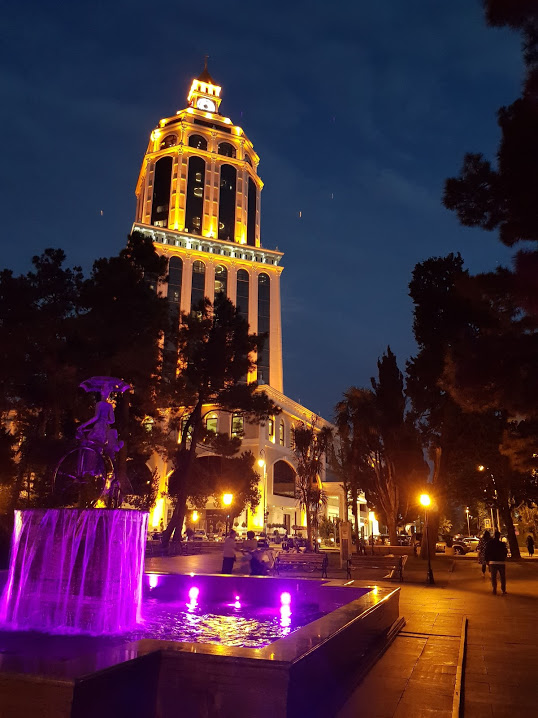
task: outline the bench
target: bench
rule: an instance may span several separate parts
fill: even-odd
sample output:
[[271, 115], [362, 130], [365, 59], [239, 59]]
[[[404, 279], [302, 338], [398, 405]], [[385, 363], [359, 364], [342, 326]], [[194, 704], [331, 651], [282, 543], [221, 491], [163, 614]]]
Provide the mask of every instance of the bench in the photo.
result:
[[290, 553], [280, 552], [275, 560], [274, 567], [277, 574], [282, 570], [291, 570], [312, 572], [319, 569], [323, 578], [327, 578], [328, 556], [326, 553]]
[[397, 576], [399, 581], [403, 582], [403, 573], [405, 564], [407, 560], [407, 555], [396, 556], [380, 555], [353, 555], [348, 559], [347, 566], [347, 577], [351, 579], [351, 571], [358, 569], [380, 569], [390, 571], [390, 578]]

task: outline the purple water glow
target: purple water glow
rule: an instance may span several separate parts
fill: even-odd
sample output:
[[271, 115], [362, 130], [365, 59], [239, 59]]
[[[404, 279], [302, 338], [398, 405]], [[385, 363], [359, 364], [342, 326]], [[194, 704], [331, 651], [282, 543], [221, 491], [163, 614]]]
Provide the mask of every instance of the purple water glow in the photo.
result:
[[126, 640], [151, 639], [191, 643], [208, 643], [247, 648], [261, 648], [287, 635], [324, 615], [316, 605], [292, 607], [288, 604], [280, 606], [258, 606], [236, 601], [225, 603], [217, 603], [193, 600], [188, 603], [161, 601], [149, 598], [144, 600], [142, 612], [143, 620], [139, 626], [125, 636]]
[[98, 635], [125, 632], [135, 627], [141, 618], [142, 581], [148, 514], [137, 511], [98, 509], [35, 509], [16, 512], [8, 579], [0, 604], [0, 622], [9, 628], [62, 634], [71, 633]]

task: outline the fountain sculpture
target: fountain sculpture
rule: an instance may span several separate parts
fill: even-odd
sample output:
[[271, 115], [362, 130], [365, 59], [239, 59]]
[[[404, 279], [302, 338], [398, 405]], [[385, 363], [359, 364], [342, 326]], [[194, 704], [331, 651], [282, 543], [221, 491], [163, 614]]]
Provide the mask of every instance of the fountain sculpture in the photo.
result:
[[8, 579], [0, 605], [0, 622], [15, 629], [62, 633], [83, 633], [95, 635], [123, 632], [135, 626], [140, 619], [144, 557], [148, 515], [139, 511], [119, 509], [121, 499], [114, 464], [115, 454], [122, 446], [115, 429], [110, 428], [115, 419], [110, 394], [123, 392], [130, 388], [124, 381], [111, 377], [94, 377], [80, 384], [87, 391], [99, 391], [101, 396], [92, 419], [79, 427], [77, 434], [78, 446], [63, 457], [54, 471], [55, 492], [63, 493], [70, 503], [78, 503], [77, 508], [37, 509], [16, 511]]

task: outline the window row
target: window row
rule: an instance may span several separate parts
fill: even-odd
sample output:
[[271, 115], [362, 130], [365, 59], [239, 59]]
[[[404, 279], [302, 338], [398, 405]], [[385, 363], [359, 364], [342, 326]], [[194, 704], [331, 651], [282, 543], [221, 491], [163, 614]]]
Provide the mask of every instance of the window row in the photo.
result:
[[[183, 275], [183, 260], [179, 257], [172, 257], [169, 262], [168, 271], [167, 297], [170, 302], [179, 305], [181, 300], [181, 291]], [[258, 328], [258, 333], [269, 331], [270, 306], [270, 277], [265, 273], [260, 273], [258, 277], [258, 319], [263, 318], [263, 329]], [[206, 295], [206, 266], [204, 262], [197, 260], [192, 263], [191, 304], [191, 311]], [[248, 310], [250, 291], [250, 275], [245, 269], [238, 269], [236, 277], [236, 306], [239, 313], [248, 319]], [[220, 291], [228, 296], [228, 270], [226, 266], [218, 264], [215, 268], [214, 298]]]
[[[244, 434], [244, 418], [242, 414], [238, 413], [233, 413], [231, 419], [231, 429], [230, 434], [232, 438], [243, 438]], [[205, 428], [207, 432], [216, 434], [218, 431], [218, 414], [214, 412], [207, 414], [205, 421]], [[187, 440], [190, 440], [192, 436], [192, 427], [188, 426], [188, 419], [182, 419], [180, 426], [180, 434], [177, 441], [180, 443], [186, 430], [187, 430]]]
[[[186, 200], [185, 209], [185, 231], [201, 234], [205, 191], [206, 163], [202, 157], [193, 156], [188, 161]], [[237, 168], [231, 165], [225, 164], [220, 167], [218, 216], [218, 239], [226, 241], [234, 241], [235, 237], [236, 206], [237, 202]], [[169, 215], [173, 159], [169, 156], [158, 159], [155, 165], [152, 192], [151, 225], [167, 228]], [[258, 191], [254, 180], [249, 176], [247, 186], [247, 245], [255, 246], [256, 232], [256, 212]]]
[[[258, 348], [257, 367], [257, 380], [259, 384], [270, 384], [270, 344], [269, 340], [270, 324], [270, 277], [262, 272], [258, 277], [258, 327], [257, 334], [261, 336], [261, 343]], [[170, 320], [172, 324], [179, 322], [179, 316], [183, 275], [183, 260], [179, 257], [173, 257], [169, 260], [167, 294]], [[206, 264], [198, 259], [192, 265], [190, 312], [200, 311], [200, 304], [208, 293], [206, 289]], [[236, 307], [238, 312], [248, 324], [249, 318], [250, 280], [249, 273], [243, 269], [238, 269], [236, 277]], [[175, 374], [177, 363], [177, 348], [165, 336], [163, 356], [163, 375], [172, 379]], [[217, 265], [215, 270], [213, 301], [220, 292], [228, 297], [228, 269], [223, 265]]]
[[[204, 151], [207, 151], [208, 144], [206, 138], [198, 134], [191, 134], [188, 139], [188, 146]], [[237, 150], [230, 142], [220, 142], [217, 147], [217, 152], [219, 155], [235, 159], [237, 156]], [[169, 148], [178, 145], [178, 135], [174, 134], [168, 134], [161, 140], [160, 145], [161, 150]], [[244, 158], [247, 163], [251, 166], [253, 166], [251, 157], [245, 153]]]

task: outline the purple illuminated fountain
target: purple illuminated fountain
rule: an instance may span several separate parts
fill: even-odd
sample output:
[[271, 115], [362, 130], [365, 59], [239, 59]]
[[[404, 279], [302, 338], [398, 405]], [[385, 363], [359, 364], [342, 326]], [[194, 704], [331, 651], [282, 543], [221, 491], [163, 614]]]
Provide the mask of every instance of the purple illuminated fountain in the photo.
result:
[[[105, 508], [64, 508], [60, 509], [35, 509], [16, 512], [8, 579], [0, 605], [0, 622], [15, 629], [57, 633], [81, 633], [98, 635], [122, 632], [133, 628], [140, 620], [143, 569], [148, 515], [139, 511]], [[101, 395], [94, 418], [81, 426], [88, 431], [79, 435], [80, 444], [69, 466], [74, 467], [69, 477], [86, 501], [91, 493], [85, 488], [101, 486], [91, 505], [104, 506], [119, 502], [113, 459], [121, 443], [111, 426], [114, 422], [113, 409], [109, 399], [112, 392], [125, 391], [129, 386], [120, 380], [109, 377], [95, 377], [80, 385], [88, 391], [100, 391]]]

